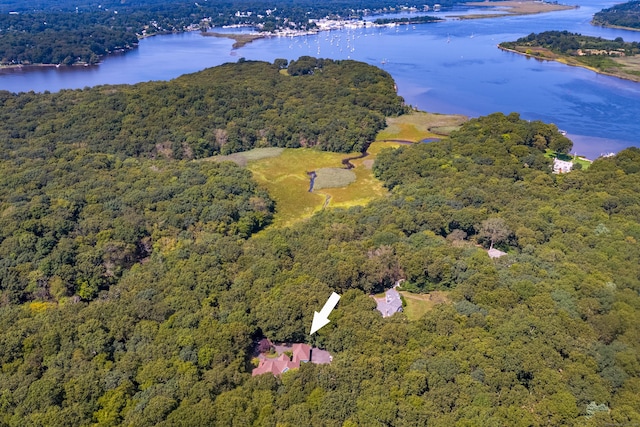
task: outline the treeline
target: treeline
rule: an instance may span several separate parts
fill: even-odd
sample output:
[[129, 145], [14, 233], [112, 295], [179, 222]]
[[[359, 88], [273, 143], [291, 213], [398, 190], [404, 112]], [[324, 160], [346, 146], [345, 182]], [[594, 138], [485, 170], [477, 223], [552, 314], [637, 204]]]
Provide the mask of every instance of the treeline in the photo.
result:
[[614, 26], [618, 26], [632, 28], [640, 28], [640, 1], [637, 0], [615, 5], [610, 8], [604, 9], [596, 13], [593, 18], [592, 23], [596, 25]]
[[[275, 64], [246, 61], [228, 64], [166, 82], [151, 82], [128, 86], [105, 86], [82, 90], [66, 90], [53, 94], [45, 94], [0, 92], [0, 141], [2, 158], [63, 156], [69, 148], [82, 144], [90, 152], [151, 158], [162, 156], [177, 159], [201, 158], [220, 153], [225, 154], [266, 146], [291, 147], [308, 146], [330, 151], [351, 152], [364, 150], [385, 124], [385, 116], [402, 114], [405, 109], [402, 99], [395, 92], [393, 79], [384, 71], [360, 62], [323, 60], [302, 56], [297, 61], [276, 60]], [[288, 67], [294, 76], [280, 71]]]
[[[78, 232], [91, 227], [105, 240], [121, 230], [103, 218], [130, 212], [151, 221], [150, 250], [90, 301], [75, 300], [67, 294], [36, 292], [25, 301], [0, 298], [0, 423], [7, 425], [217, 425], [221, 426], [368, 425], [412, 426], [427, 425], [593, 426], [640, 423], [640, 330], [640, 234], [637, 195], [640, 190], [640, 149], [628, 149], [611, 158], [596, 160], [588, 170], [553, 176], [545, 149], [568, 151], [572, 144], [551, 125], [520, 120], [517, 114], [495, 114], [470, 121], [448, 139], [381, 152], [374, 168], [392, 194], [367, 206], [324, 211], [287, 229], [268, 229], [246, 240], [234, 232], [232, 218], [227, 233], [220, 233], [216, 213], [224, 194], [233, 202], [251, 194], [251, 185], [237, 167], [199, 162], [154, 161], [131, 158], [118, 163], [117, 156], [68, 151], [73, 167], [93, 176], [73, 186], [76, 176], [55, 157], [42, 155], [38, 163], [26, 157], [2, 160], [4, 180], [22, 176], [22, 181], [2, 184], [1, 219], [12, 216], [3, 259], [31, 240], [24, 230], [55, 226], [45, 218], [72, 202], [76, 187], [89, 186]], [[250, 377], [253, 341], [264, 335], [273, 340], [303, 340], [329, 349], [335, 357], [330, 365], [306, 364], [279, 377]], [[451, 303], [438, 305], [413, 322], [400, 313], [383, 320], [369, 296], [403, 278], [405, 287], [419, 291], [446, 290]], [[307, 333], [314, 313], [333, 290], [343, 295], [329, 325], [311, 338]], [[249, 217], [269, 210], [268, 198], [250, 202]], [[129, 190], [109, 181], [108, 176], [125, 177], [127, 169], [133, 173]], [[215, 178], [214, 197], [200, 201], [209, 175]], [[498, 260], [488, 259], [485, 249], [493, 245], [509, 253]], [[194, 204], [204, 207], [197, 222], [185, 221]], [[40, 277], [29, 270], [36, 263], [14, 269], [32, 279]], [[52, 171], [46, 181], [35, 179], [41, 171]], [[22, 264], [37, 259], [32, 253], [24, 253]], [[51, 290], [54, 284], [41, 278], [40, 287]], [[42, 197], [49, 196], [48, 210], [43, 207]], [[161, 197], [167, 186], [175, 195]], [[100, 165], [115, 156], [114, 166]]]
[[434, 22], [441, 21], [441, 19], [436, 17], [426, 15], [428, 16], [419, 16], [408, 18], [407, 17], [401, 18], [396, 18], [376, 19], [373, 23], [380, 25], [385, 25], [393, 23], [398, 24], [414, 24], [429, 23]]
[[640, 45], [636, 42], [626, 42], [620, 37], [613, 40], [609, 40], [598, 37], [586, 36], [566, 31], [548, 31], [537, 34], [532, 33], [513, 42], [506, 42], [500, 43], [501, 47], [513, 49], [519, 46], [534, 47], [542, 47], [561, 54], [578, 55], [578, 50], [582, 50], [584, 56], [594, 55], [595, 56], [601, 55], [606, 56], [616, 54], [612, 52], [622, 53], [626, 56], [632, 56], [640, 53]]
[[88, 64], [97, 64], [104, 55], [120, 50], [128, 50], [137, 46], [138, 39], [134, 33], [115, 30], [105, 27], [94, 27], [83, 31], [75, 30], [47, 30], [33, 34], [18, 32], [11, 32], [4, 34], [0, 41], [0, 64], [51, 64], [72, 65], [77, 63]]

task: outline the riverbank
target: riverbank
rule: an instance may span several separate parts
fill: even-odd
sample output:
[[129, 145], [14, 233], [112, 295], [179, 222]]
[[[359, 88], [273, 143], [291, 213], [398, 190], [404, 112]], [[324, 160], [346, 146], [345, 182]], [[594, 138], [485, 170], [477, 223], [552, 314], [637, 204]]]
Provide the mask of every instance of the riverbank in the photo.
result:
[[550, 3], [532, 0], [518, 1], [513, 0], [499, 1], [470, 2], [463, 4], [466, 6], [491, 8], [489, 10], [504, 11], [504, 13], [482, 14], [470, 14], [456, 15], [455, 17], [459, 19], [469, 19], [492, 18], [508, 16], [528, 15], [575, 9], [579, 7], [575, 5], [565, 5], [554, 3]]
[[531, 0], [518, 1], [514, 0], [501, 1], [491, 0], [490, 1], [465, 3], [464, 6], [477, 7], [487, 7], [491, 10], [504, 11], [504, 13], [474, 14], [462, 14], [443, 18], [431, 17], [435, 20], [425, 21], [421, 20], [425, 16], [417, 17], [413, 20], [409, 18], [398, 18], [388, 19], [389, 22], [379, 23], [363, 20], [344, 20], [322, 19], [313, 21], [318, 28], [311, 30], [296, 30], [290, 29], [269, 33], [252, 34], [230, 33], [220, 33], [213, 31], [203, 32], [202, 36], [228, 38], [235, 40], [232, 49], [238, 49], [258, 39], [277, 37], [293, 37], [317, 34], [322, 32], [346, 29], [355, 29], [369, 27], [385, 27], [403, 25], [413, 25], [443, 22], [450, 18], [462, 19], [496, 18], [498, 17], [537, 14], [578, 8], [580, 6], [563, 5]]
[[548, 49], [540, 47], [524, 46], [517, 46], [513, 49], [498, 45], [497, 47], [501, 50], [522, 55], [538, 60], [555, 61], [566, 65], [584, 68], [599, 74], [611, 76], [640, 83], [640, 57], [636, 55], [631, 57], [607, 57], [617, 66], [605, 70], [594, 67], [579, 61], [576, 57], [556, 53]]
[[78, 67], [85, 67], [96, 66], [100, 63], [91, 64], [82, 62], [67, 65], [61, 64], [50, 64], [46, 63], [28, 64], [0, 64], [0, 70], [16, 70], [34, 68], [55, 68]]
[[619, 29], [624, 30], [631, 31], [640, 32], [640, 28], [630, 27], [603, 23], [593, 20], [591, 22], [592, 25], [607, 28]]

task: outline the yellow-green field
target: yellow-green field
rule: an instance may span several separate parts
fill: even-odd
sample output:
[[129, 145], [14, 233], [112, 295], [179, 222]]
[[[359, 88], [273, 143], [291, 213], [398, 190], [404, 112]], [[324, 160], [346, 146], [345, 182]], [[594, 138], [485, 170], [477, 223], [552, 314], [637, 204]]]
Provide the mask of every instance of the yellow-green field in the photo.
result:
[[449, 115], [421, 112], [413, 112], [397, 117], [387, 118], [387, 128], [378, 133], [376, 141], [391, 140], [402, 140], [414, 142], [418, 142], [424, 139], [441, 137], [443, 134], [447, 134], [456, 129], [469, 119], [465, 116], [459, 115]]
[[417, 294], [404, 291], [399, 291], [407, 305], [403, 308], [404, 312], [409, 320], [418, 320], [427, 312], [432, 309], [436, 305], [450, 302], [445, 292], [437, 291], [432, 292], [429, 294]]
[[[342, 159], [354, 155], [326, 152], [310, 149], [301, 148], [297, 149], [286, 149], [278, 156], [248, 162], [247, 166], [253, 173], [256, 180], [267, 189], [276, 202], [277, 210], [274, 220], [274, 226], [286, 226], [298, 220], [308, 217], [325, 206], [336, 207], [347, 207], [365, 204], [377, 197], [385, 196], [387, 192], [378, 180], [374, 178], [369, 164], [363, 162], [373, 159], [374, 155], [351, 161], [356, 167], [352, 170], [356, 177], [354, 182], [342, 188], [324, 188], [309, 192], [309, 177], [306, 172], [315, 171], [324, 168], [337, 168], [342, 167]], [[374, 147], [372, 152], [377, 153], [379, 149]]]
[[[273, 148], [262, 148], [225, 156], [217, 156], [207, 159], [213, 161], [229, 160], [249, 169], [259, 183], [265, 187], [276, 203], [276, 213], [274, 217], [274, 225], [278, 227], [287, 226], [299, 220], [310, 217], [314, 213], [326, 207], [348, 207], [367, 204], [376, 198], [387, 196], [387, 191], [373, 175], [372, 167], [376, 157], [381, 150], [388, 147], [399, 147], [399, 143], [383, 141], [393, 140], [418, 141], [439, 135], [428, 130], [435, 128], [455, 128], [468, 119], [463, 116], [414, 112], [400, 117], [387, 119], [388, 127], [379, 133], [377, 141], [371, 144], [368, 150], [368, 156], [350, 161], [355, 167], [349, 171], [340, 172], [337, 168], [343, 168], [342, 160], [348, 157], [357, 157], [359, 153], [348, 154], [327, 152], [304, 148], [291, 149]], [[306, 172], [316, 171], [318, 175], [315, 183], [319, 186], [309, 193], [309, 177]]]

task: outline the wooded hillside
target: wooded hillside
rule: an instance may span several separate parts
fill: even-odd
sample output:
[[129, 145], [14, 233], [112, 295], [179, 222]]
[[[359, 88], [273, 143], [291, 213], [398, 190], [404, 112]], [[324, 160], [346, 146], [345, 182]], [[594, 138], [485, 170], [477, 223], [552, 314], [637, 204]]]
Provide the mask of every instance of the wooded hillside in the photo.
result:
[[638, 0], [614, 5], [610, 8], [603, 9], [595, 14], [592, 22], [597, 25], [617, 26], [640, 29], [640, 1], [636, 1]]
[[[71, 147], [81, 143], [91, 152], [109, 153], [120, 156], [165, 157], [177, 159], [201, 158], [220, 153], [225, 154], [267, 146], [290, 147], [310, 146], [332, 151], [351, 152], [363, 150], [384, 125], [384, 117], [402, 114], [405, 109], [402, 98], [396, 95], [393, 80], [387, 72], [356, 61], [336, 61], [302, 57], [296, 61], [276, 60], [277, 65], [250, 61], [227, 64], [178, 78], [170, 82], [151, 82], [134, 85], [105, 86], [81, 90], [64, 90], [58, 93], [39, 95], [33, 93], [13, 94], [0, 90], [0, 140], [2, 157], [57, 156], [65, 153]], [[288, 67], [292, 75], [280, 72]]]
[[[51, 149], [32, 129], [1, 161], [0, 210], [0, 424], [10, 426], [126, 425], [313, 426], [449, 426], [453, 425], [570, 426], [632, 425], [640, 422], [640, 210], [636, 201], [640, 186], [640, 150], [633, 148], [568, 174], [553, 175], [544, 150], [568, 151], [572, 145], [553, 125], [523, 121], [514, 112], [473, 119], [442, 141], [390, 149], [378, 155], [374, 171], [392, 193], [361, 208], [327, 210], [285, 229], [265, 228], [274, 208], [268, 196], [236, 165], [162, 158], [130, 155], [126, 144], [97, 144], [89, 133]], [[334, 360], [328, 365], [305, 364], [276, 378], [269, 374], [251, 377], [254, 342], [263, 336], [276, 341], [304, 341], [330, 351]], [[404, 288], [418, 292], [441, 291], [448, 297], [412, 322], [401, 312], [383, 320], [370, 296], [401, 280]], [[89, 96], [97, 104], [135, 96], [163, 98], [160, 83], [135, 88], [111, 87], [63, 93], [64, 98]], [[267, 64], [225, 64], [223, 71], [265, 68], [266, 82], [294, 78], [310, 92], [341, 64], [323, 64], [323, 71], [286, 77]], [[309, 337], [311, 319], [333, 290], [342, 296], [329, 325]], [[217, 75], [215, 70], [162, 84], [171, 100], [202, 77]], [[38, 106], [53, 102], [53, 95], [25, 94], [26, 105]], [[230, 105], [254, 105], [254, 92], [246, 89]], [[491, 245], [509, 254], [493, 261], [486, 252]], [[136, 129], [142, 132], [156, 123], [141, 121]]]

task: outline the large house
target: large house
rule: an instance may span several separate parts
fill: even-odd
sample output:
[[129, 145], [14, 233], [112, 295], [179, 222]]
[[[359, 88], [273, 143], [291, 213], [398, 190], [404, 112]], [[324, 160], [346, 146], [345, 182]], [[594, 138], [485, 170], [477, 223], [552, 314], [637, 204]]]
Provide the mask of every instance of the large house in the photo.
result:
[[[321, 364], [330, 363], [332, 358], [330, 354], [326, 351], [315, 348], [303, 343], [294, 343], [291, 347], [285, 346], [276, 346], [276, 349], [280, 348], [278, 357], [272, 359], [261, 355], [260, 358], [259, 366], [252, 371], [252, 377], [266, 373], [270, 373], [277, 377], [291, 369], [299, 368], [302, 363], [309, 363]], [[292, 355], [291, 358], [283, 351], [290, 351]]]
[[301, 364], [292, 362], [287, 355], [283, 353], [278, 358], [274, 359], [265, 359], [261, 360], [259, 366], [252, 371], [252, 376], [254, 376], [266, 373], [271, 373], [276, 376], [281, 374], [291, 369], [298, 368]]
[[377, 310], [381, 313], [383, 317], [389, 317], [398, 312], [402, 312], [402, 301], [400, 295], [394, 287], [386, 291], [384, 298], [375, 298], [377, 305]]
[[573, 166], [573, 162], [569, 161], [563, 161], [556, 158], [555, 157], [553, 164], [553, 172], [556, 173], [566, 173], [571, 171]]
[[308, 344], [297, 343], [292, 345], [292, 362], [298, 364], [298, 367], [302, 363], [307, 363], [311, 361], [311, 353], [312, 349]]

